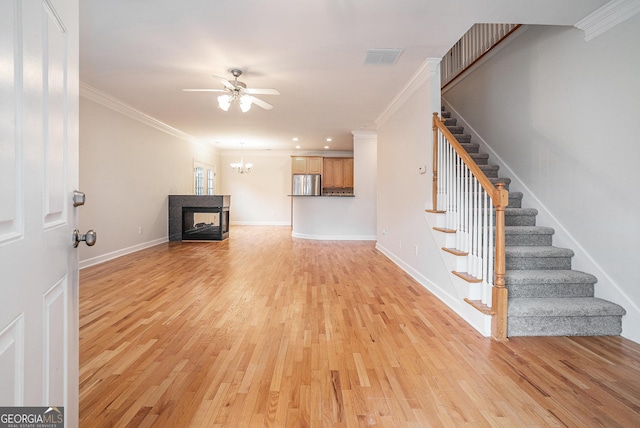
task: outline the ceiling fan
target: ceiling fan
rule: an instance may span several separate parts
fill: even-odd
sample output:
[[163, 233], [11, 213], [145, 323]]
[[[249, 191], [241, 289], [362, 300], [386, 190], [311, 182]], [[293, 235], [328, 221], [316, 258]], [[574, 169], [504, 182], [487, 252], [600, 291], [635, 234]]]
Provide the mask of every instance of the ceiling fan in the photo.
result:
[[244, 82], [238, 81], [238, 77], [242, 75], [241, 69], [231, 69], [230, 71], [234, 78], [232, 82], [222, 77], [214, 76], [220, 80], [224, 87], [220, 89], [183, 89], [183, 91], [190, 92], [223, 92], [223, 95], [218, 96], [218, 105], [223, 111], [228, 111], [231, 103], [237, 101], [240, 105], [241, 111], [247, 112], [253, 103], [264, 109], [269, 110], [273, 108], [272, 105], [254, 96], [255, 95], [280, 95], [279, 91], [275, 89], [268, 89], [248, 88]]

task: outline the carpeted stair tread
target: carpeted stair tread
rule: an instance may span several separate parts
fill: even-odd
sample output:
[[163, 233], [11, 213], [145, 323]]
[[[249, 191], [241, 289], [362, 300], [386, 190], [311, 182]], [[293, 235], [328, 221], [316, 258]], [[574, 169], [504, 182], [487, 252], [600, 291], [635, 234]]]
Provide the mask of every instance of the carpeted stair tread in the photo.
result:
[[522, 215], [525, 216], [534, 215], [534, 216], [538, 214], [538, 213], [537, 209], [533, 208], [511, 208], [507, 207], [506, 209], [505, 207], [505, 215], [516, 216]]
[[509, 299], [508, 312], [508, 336], [587, 336], [620, 335], [622, 331], [621, 317], [627, 312], [617, 304], [593, 297], [576, 297], [574, 298], [525, 298]]
[[612, 315], [610, 316], [567, 316], [545, 317], [511, 317], [508, 324], [508, 336], [619, 336], [622, 331], [621, 315]]
[[508, 235], [512, 234], [527, 235], [552, 235], [555, 233], [554, 229], [546, 227], [538, 226], [505, 226], [505, 234]]
[[555, 231], [551, 228], [536, 226], [505, 226], [505, 242], [507, 246], [522, 246], [526, 245], [533, 246], [550, 246], [552, 243], [552, 237]]
[[511, 193], [510, 191], [510, 196], [519, 198], [520, 199], [524, 198], [523, 197], [523, 193], [521, 192], [516, 191], [512, 191]]
[[500, 182], [504, 183], [506, 188], [508, 188], [509, 184], [511, 183], [511, 179], [507, 177], [501, 177], [497, 178], [489, 178], [489, 179], [492, 183], [494, 186], [498, 183]]
[[523, 197], [523, 193], [521, 192], [510, 191], [509, 194], [509, 201], [508, 208], [521, 208], [522, 199]]
[[483, 165], [487, 165], [488, 163], [489, 156], [485, 154], [479, 153], [468, 153], [471, 158], [475, 161], [478, 166]]
[[457, 119], [453, 118], [443, 118], [445, 119], [444, 122], [445, 126], [455, 126], [457, 123]]
[[495, 165], [483, 164], [479, 164], [478, 166], [484, 173], [488, 178], [497, 178], [499, 169], [499, 166]]
[[571, 259], [574, 253], [569, 249], [550, 246], [505, 246], [505, 253], [506, 270], [531, 270], [535, 269], [548, 270], [566, 270], [571, 269]]
[[531, 208], [520, 208], [512, 207], [508, 206], [505, 210], [505, 226], [536, 226], [536, 217], [538, 213], [537, 209]]
[[455, 135], [464, 133], [464, 127], [462, 126], [447, 126], [447, 128], [451, 133]]
[[595, 276], [582, 272], [573, 270], [508, 270], [505, 274], [505, 285], [508, 290], [510, 299], [523, 298], [557, 298], [580, 297], [594, 297], [594, 285], [597, 281]]
[[622, 307], [614, 303], [594, 297], [576, 297], [574, 298], [524, 298], [510, 299], [508, 309], [508, 315], [518, 317], [555, 317], [559, 316], [566, 317], [597, 316], [623, 316], [626, 312]]
[[479, 144], [475, 143], [464, 143], [460, 142], [461, 146], [471, 155], [475, 154], [476, 155], [480, 157], [487, 158], [488, 160], [489, 156], [490, 155], [483, 153], [479, 153]]
[[458, 142], [462, 144], [466, 143], [470, 143], [471, 139], [471, 135], [469, 134], [454, 134], [454, 136]]
[[505, 284], [509, 285], [516, 284], [520, 285], [545, 284], [576, 284], [580, 283], [595, 284], [598, 278], [590, 274], [575, 270], [510, 270], [505, 273]]
[[574, 253], [571, 249], [549, 246], [539, 247], [541, 246], [510, 246], [505, 248], [505, 254], [507, 258], [528, 258], [532, 257], [551, 258], [558, 258], [573, 257]]

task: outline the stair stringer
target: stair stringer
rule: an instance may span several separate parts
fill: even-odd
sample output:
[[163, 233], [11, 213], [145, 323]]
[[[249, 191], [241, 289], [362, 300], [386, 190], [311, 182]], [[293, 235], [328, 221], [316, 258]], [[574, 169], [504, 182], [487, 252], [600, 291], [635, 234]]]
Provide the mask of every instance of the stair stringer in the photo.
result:
[[[462, 314], [452, 307], [463, 319], [485, 337], [491, 336], [491, 316], [483, 313], [464, 301], [465, 298], [471, 300], [480, 300], [481, 292], [481, 285], [478, 283], [470, 283], [461, 278], [453, 273], [453, 271], [466, 272], [466, 256], [457, 256], [447, 251], [441, 250], [440, 255], [453, 285], [456, 295], [451, 297], [465, 303], [461, 306]], [[444, 227], [444, 214], [439, 213], [425, 212], [425, 219], [434, 240], [440, 248], [452, 248], [455, 234], [445, 233], [434, 229], [434, 227]]]
[[471, 140], [480, 145], [480, 151], [489, 154], [492, 164], [498, 165], [504, 176], [511, 178], [510, 189], [517, 189], [524, 194], [522, 208], [534, 208], [538, 209], [537, 222], [555, 230], [554, 238], [554, 245], [563, 248], [570, 248], [575, 252], [572, 261], [572, 269], [591, 273], [599, 279], [598, 283], [594, 289], [595, 297], [610, 301], [625, 308], [626, 314], [622, 319], [622, 336], [640, 343], [640, 336], [627, 335], [626, 332], [633, 332], [640, 323], [640, 308], [627, 295], [620, 286], [595, 260], [590, 254], [571, 234], [567, 229], [551, 212], [545, 205], [517, 174], [513, 171], [482, 137], [464, 118], [459, 111], [455, 109], [443, 95], [442, 106], [456, 117], [458, 124], [464, 127], [465, 133], [471, 135]]

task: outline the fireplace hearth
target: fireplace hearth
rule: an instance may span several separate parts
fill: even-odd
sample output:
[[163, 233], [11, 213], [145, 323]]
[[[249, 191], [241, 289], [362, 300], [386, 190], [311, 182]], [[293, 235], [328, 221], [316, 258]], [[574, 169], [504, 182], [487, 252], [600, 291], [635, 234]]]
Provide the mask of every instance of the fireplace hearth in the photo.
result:
[[184, 241], [223, 240], [229, 237], [229, 215], [230, 195], [169, 195], [169, 241]]

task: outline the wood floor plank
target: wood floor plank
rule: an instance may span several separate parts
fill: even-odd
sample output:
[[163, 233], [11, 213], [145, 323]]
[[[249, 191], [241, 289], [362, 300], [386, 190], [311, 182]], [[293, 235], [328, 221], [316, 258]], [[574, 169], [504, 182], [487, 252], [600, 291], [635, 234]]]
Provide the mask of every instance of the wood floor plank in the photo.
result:
[[80, 425], [84, 427], [289, 427], [576, 426], [640, 426], [640, 345], [619, 337], [513, 338], [502, 344], [480, 336], [453, 312], [375, 249], [373, 242], [315, 241], [291, 239], [289, 227], [234, 226], [225, 242], [169, 242], [80, 271]]

